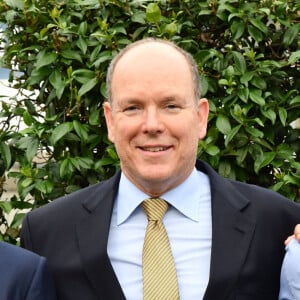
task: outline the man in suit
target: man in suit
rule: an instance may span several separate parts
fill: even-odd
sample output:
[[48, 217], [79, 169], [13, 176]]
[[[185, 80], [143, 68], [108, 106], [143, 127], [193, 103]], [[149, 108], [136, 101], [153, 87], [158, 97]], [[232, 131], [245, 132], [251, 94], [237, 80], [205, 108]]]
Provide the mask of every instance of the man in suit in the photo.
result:
[[206, 163], [196, 159], [199, 139], [205, 138], [209, 110], [208, 101], [200, 98], [199, 76], [196, 63], [190, 55], [172, 43], [161, 40], [146, 39], [130, 45], [112, 61], [107, 76], [108, 102], [103, 105], [109, 138], [114, 144], [120, 159], [121, 170], [110, 179], [61, 198], [26, 215], [21, 232], [21, 241], [23, 246], [48, 258], [54, 276], [59, 300], [143, 299], [143, 280], [142, 263], [143, 241], [148, 220], [140, 204], [148, 197], [159, 197], [171, 204], [163, 220], [169, 239], [176, 269], [180, 299], [203, 299], [207, 300], [234, 299], [273, 300], [278, 299], [280, 270], [284, 252], [283, 242], [300, 220], [300, 206], [276, 193], [259, 187], [222, 178]]
[[4, 242], [0, 242], [0, 272], [1, 276], [0, 283], [0, 300], [56, 300], [54, 287], [52, 279], [49, 274], [46, 265], [46, 259], [26, 250]]

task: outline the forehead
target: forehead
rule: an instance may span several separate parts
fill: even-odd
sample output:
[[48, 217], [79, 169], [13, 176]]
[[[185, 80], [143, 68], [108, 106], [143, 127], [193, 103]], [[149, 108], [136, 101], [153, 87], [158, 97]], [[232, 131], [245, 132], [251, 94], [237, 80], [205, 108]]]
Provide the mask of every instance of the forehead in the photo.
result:
[[157, 42], [152, 42], [138, 45], [130, 49], [120, 58], [115, 67], [112, 82], [116, 78], [125, 74], [131, 74], [136, 73], [137, 77], [141, 73], [157, 74], [155, 76], [165, 76], [171, 73], [176, 74], [179, 76], [189, 76], [192, 80], [191, 68], [185, 56], [176, 49], [169, 45]]

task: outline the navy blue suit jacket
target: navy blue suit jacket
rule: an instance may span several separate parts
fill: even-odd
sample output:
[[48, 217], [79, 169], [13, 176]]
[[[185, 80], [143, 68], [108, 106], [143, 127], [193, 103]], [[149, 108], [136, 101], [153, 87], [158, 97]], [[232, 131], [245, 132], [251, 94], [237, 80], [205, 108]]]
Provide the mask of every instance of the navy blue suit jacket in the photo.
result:
[[0, 242], [0, 300], [55, 300], [54, 285], [46, 267], [46, 259], [26, 250], [10, 244], [2, 242]]
[[[293, 202], [274, 192], [260, 187], [226, 179], [220, 176], [208, 165], [201, 161], [197, 161], [196, 168], [209, 176], [211, 190], [212, 220], [212, 243], [209, 282], [203, 300], [278, 300], [280, 273], [281, 266], [284, 254], [284, 239], [292, 233], [296, 224], [300, 222], [300, 205]], [[47, 258], [54, 277], [58, 300], [126, 300], [107, 253], [107, 244], [112, 210], [120, 179], [120, 171], [115, 176], [108, 180], [81, 190], [45, 205], [27, 214], [23, 222], [21, 234], [21, 245]]]

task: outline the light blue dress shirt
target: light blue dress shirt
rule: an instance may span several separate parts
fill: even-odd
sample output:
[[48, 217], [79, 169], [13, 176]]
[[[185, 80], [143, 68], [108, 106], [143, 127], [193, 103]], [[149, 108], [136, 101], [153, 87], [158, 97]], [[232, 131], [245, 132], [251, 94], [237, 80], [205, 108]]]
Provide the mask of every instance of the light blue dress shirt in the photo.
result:
[[[211, 214], [211, 196], [209, 180], [206, 174], [194, 169], [190, 176], [180, 185], [160, 197], [171, 204], [163, 220], [169, 238], [177, 272], [180, 300], [202, 299], [204, 295], [209, 279], [211, 250], [212, 229]], [[149, 197], [129, 181], [122, 172], [118, 193], [113, 210], [108, 242], [108, 255], [127, 300], [141, 300], [143, 296], [142, 275], [142, 256], [143, 244], [147, 222], [146, 215], [140, 206], [141, 202]]]
[[282, 267], [281, 272], [280, 293], [279, 300], [300, 300], [300, 243], [293, 239], [286, 247], [286, 253], [284, 258]]

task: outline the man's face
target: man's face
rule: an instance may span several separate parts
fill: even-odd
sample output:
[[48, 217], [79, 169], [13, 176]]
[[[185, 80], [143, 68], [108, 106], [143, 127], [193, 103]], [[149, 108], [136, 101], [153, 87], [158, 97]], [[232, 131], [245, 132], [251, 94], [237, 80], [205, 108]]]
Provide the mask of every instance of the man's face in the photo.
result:
[[174, 49], [167, 45], [156, 43], [146, 43], [129, 50], [117, 63], [112, 80], [112, 105], [105, 103], [104, 109], [108, 130], [109, 139], [114, 143], [121, 162], [121, 169], [131, 182], [150, 196], [158, 196], [183, 182], [189, 175], [194, 167], [197, 153], [198, 140], [205, 137], [208, 113], [208, 104], [206, 99], [201, 99], [196, 105], [191, 72], [185, 58]]

